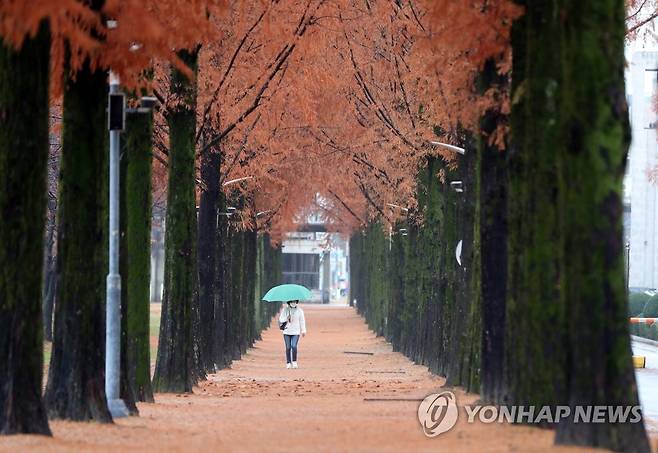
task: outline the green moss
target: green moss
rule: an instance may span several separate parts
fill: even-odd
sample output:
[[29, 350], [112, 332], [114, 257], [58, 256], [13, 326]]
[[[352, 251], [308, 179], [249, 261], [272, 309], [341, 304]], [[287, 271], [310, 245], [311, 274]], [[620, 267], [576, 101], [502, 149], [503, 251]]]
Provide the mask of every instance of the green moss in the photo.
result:
[[87, 61], [82, 70], [78, 71], [74, 79], [67, 79], [63, 101], [63, 119], [61, 165], [58, 213], [58, 245], [57, 266], [60, 272], [54, 318], [54, 343], [45, 398], [50, 417], [78, 420], [112, 421], [107, 407], [104, 388], [104, 369], [97, 364], [105, 362], [105, 289], [107, 272], [108, 166], [107, 126], [105, 109], [107, 104], [107, 72], [100, 70], [92, 70]]
[[558, 34], [559, 20], [556, 1], [528, 2], [526, 13], [516, 24], [513, 38], [515, 80], [511, 89], [520, 94], [512, 109], [511, 123], [512, 127], [511, 146], [508, 157], [509, 173], [509, 219], [506, 344], [509, 400], [517, 404], [545, 405], [560, 402], [566, 386], [566, 351], [564, 347], [565, 317], [560, 291], [560, 266], [562, 255], [560, 246], [559, 217], [557, 198], [558, 172], [560, 167], [559, 156], [555, 151], [560, 139], [558, 110], [561, 93], [555, 89], [561, 67], [561, 45], [559, 40], [545, 40], [546, 36]]
[[[181, 97], [182, 101], [170, 110], [167, 115], [169, 130], [169, 181], [168, 186], [165, 243], [165, 269], [164, 292], [158, 354], [153, 382], [154, 390], [160, 392], [190, 392], [197, 376], [195, 368], [195, 345], [193, 327], [194, 305], [196, 301], [197, 268], [196, 245], [197, 226], [195, 186], [195, 144], [196, 110], [196, 81], [188, 81], [180, 71], [173, 69], [171, 93]], [[196, 73], [197, 52], [181, 51], [180, 56]]]
[[[625, 37], [624, 4], [622, 0], [589, 0], [581, 2], [561, 4], [559, 37], [562, 48], [562, 70], [559, 74], [561, 99], [559, 112], [562, 142], [556, 150], [563, 163], [559, 169], [560, 232], [565, 256], [561, 270], [561, 288], [568, 317], [568, 400], [577, 404], [638, 405], [638, 398], [631, 358], [622, 230], [622, 183], [630, 138], [630, 130], [624, 90], [624, 41]], [[643, 423], [629, 424], [559, 425], [557, 431], [557, 442], [595, 446], [620, 451], [650, 451]]]
[[[440, 161], [428, 158], [427, 165], [419, 170], [418, 187], [419, 213], [410, 212], [411, 222], [396, 224], [392, 235], [378, 222], [371, 223], [361, 232], [355, 233], [350, 239], [350, 269], [351, 297], [358, 299], [358, 310], [365, 318], [370, 328], [393, 343], [394, 349], [402, 352], [418, 363], [428, 365], [431, 371], [444, 374], [451, 369], [454, 383], [477, 382], [477, 372], [480, 343], [479, 325], [472, 321], [480, 315], [469, 296], [471, 281], [457, 272], [454, 256], [459, 222], [471, 224], [463, 230], [472, 231], [472, 214], [466, 215], [469, 209], [446, 184], [441, 184], [437, 177]], [[423, 215], [423, 222], [418, 222], [415, 215]], [[401, 228], [407, 229], [407, 236], [400, 233]]]
[[122, 137], [123, 143], [122, 169], [123, 181], [121, 188], [122, 192], [122, 210], [121, 214], [122, 232], [121, 242], [122, 308], [122, 351], [123, 375], [126, 379], [124, 386], [129, 388], [135, 401], [153, 401], [151, 385], [150, 331], [149, 327], [150, 309], [150, 289], [151, 195], [151, 170], [152, 158], [151, 149], [152, 119], [150, 114], [128, 114], [126, 121], [126, 130]]

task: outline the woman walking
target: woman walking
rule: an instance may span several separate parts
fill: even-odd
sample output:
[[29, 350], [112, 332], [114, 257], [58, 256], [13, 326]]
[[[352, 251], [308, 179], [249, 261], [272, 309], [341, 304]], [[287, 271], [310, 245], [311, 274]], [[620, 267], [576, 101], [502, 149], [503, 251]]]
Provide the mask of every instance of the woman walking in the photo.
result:
[[283, 308], [279, 317], [279, 325], [283, 326], [284, 322], [286, 327], [282, 329], [286, 350], [286, 368], [298, 368], [297, 357], [297, 347], [300, 335], [305, 337], [306, 329], [305, 320], [303, 310], [298, 305], [298, 300], [286, 302], [288, 306]]

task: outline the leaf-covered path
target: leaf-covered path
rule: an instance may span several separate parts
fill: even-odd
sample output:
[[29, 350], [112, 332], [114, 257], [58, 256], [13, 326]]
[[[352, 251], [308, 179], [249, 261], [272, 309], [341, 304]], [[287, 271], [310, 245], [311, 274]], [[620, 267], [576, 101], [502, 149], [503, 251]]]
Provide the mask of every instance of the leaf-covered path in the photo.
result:
[[[299, 342], [299, 369], [285, 369], [283, 336], [274, 323], [248, 353], [230, 367], [211, 376], [190, 395], [156, 394], [156, 404], [139, 404], [141, 416], [118, 420], [115, 425], [101, 425], [94, 423], [51, 422], [54, 437], [50, 439], [36, 436], [12, 436], [0, 438], [0, 451], [102, 451], [116, 453], [120, 451], [190, 451], [194, 452], [227, 451], [328, 451], [500, 451], [584, 451], [580, 449], [558, 448], [552, 446], [553, 432], [521, 426], [466, 424], [463, 411], [455, 429], [436, 438], [425, 438], [417, 419], [418, 400], [440, 388], [444, 380], [432, 375], [422, 366], [415, 365], [400, 353], [393, 352], [389, 344], [369, 330], [361, 317], [349, 307], [303, 305], [309, 334]], [[455, 390], [459, 405], [473, 403], [478, 397]], [[366, 398], [406, 398], [412, 401], [367, 401]]]

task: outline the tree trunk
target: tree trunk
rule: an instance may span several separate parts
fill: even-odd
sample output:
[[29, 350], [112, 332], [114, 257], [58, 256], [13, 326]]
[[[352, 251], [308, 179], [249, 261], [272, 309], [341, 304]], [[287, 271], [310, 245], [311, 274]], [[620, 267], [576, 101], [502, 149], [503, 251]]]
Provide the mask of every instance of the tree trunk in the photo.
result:
[[513, 48], [513, 74], [512, 95], [514, 99], [511, 118], [511, 144], [508, 154], [508, 210], [509, 214], [507, 299], [506, 308], [508, 403], [539, 406], [563, 404], [566, 351], [564, 347], [564, 315], [559, 293], [560, 279], [558, 264], [561, 258], [558, 226], [557, 155], [559, 93], [558, 89], [561, 60], [559, 39], [546, 40], [546, 36], [558, 36], [559, 17], [556, 0], [543, 0], [524, 3], [525, 13], [514, 25], [512, 38]]
[[261, 330], [265, 328], [264, 321], [264, 312], [265, 305], [260, 298], [265, 294], [265, 290], [263, 286], [265, 273], [264, 269], [265, 239], [266, 235], [257, 233], [256, 242], [256, 281], [254, 287], [254, 297], [255, 315], [253, 325], [255, 334], [254, 341], [262, 339], [260, 334]]
[[30, 433], [51, 435], [42, 398], [43, 348], [42, 303], [41, 299], [43, 251], [47, 187], [46, 183], [49, 142], [48, 138], [49, 118], [48, 103], [50, 33], [44, 22], [35, 37], [27, 38], [21, 49], [17, 51], [0, 42], [0, 219], [0, 334], [0, 434]]
[[458, 358], [460, 345], [457, 336], [461, 324], [460, 320], [463, 310], [456, 296], [457, 282], [457, 269], [458, 265], [455, 258], [455, 248], [458, 240], [458, 194], [450, 187], [449, 182], [457, 179], [456, 172], [445, 167], [446, 183], [441, 185], [441, 189], [443, 201], [443, 227], [441, 232], [442, 240], [440, 246], [441, 252], [441, 267], [440, 278], [443, 282], [441, 299], [442, 310], [440, 323], [442, 334], [440, 338], [443, 358], [440, 374], [446, 376], [446, 385], [459, 385], [459, 362]]
[[[453, 290], [454, 306], [452, 312], [453, 322], [446, 327], [451, 329], [448, 343], [451, 366], [446, 374], [448, 384], [459, 385], [471, 390], [479, 391], [479, 360], [481, 344], [480, 318], [481, 316], [479, 298], [474, 297], [473, 286], [473, 270], [475, 262], [474, 212], [477, 187], [475, 183], [475, 163], [477, 155], [473, 141], [466, 145], [467, 150], [464, 156], [459, 157], [458, 167], [452, 174], [450, 181], [461, 181], [461, 193], [447, 183], [446, 189], [450, 194], [446, 199], [446, 209], [452, 209], [454, 213], [455, 232], [452, 241], [446, 244], [446, 258], [452, 271], [447, 278], [454, 280]], [[460, 264], [457, 260], [457, 247], [461, 243]], [[446, 221], [451, 217], [446, 214]]]
[[229, 295], [227, 301], [229, 308], [229, 315], [227, 328], [228, 342], [230, 346], [230, 360], [239, 360], [241, 357], [241, 339], [244, 332], [241, 327], [243, 323], [243, 290], [243, 273], [242, 275], [243, 265], [244, 237], [241, 232], [232, 230], [229, 226], [230, 234], [228, 247], [230, 250], [230, 271], [228, 283], [229, 287]]
[[470, 301], [470, 321], [468, 334], [470, 341], [470, 346], [465, 359], [468, 363], [468, 378], [464, 377], [466, 391], [477, 393], [481, 392], [482, 366], [482, 310], [483, 304], [481, 283], [482, 279], [481, 244], [481, 236], [480, 219], [482, 207], [480, 203], [481, 188], [478, 146], [477, 140], [472, 140], [471, 153], [466, 156], [465, 171], [467, 175], [463, 177], [466, 194], [464, 198], [469, 205], [469, 216], [464, 217], [465, 228], [470, 228], [465, 222], [470, 222], [471, 244], [467, 243], [468, 234], [464, 235], [464, 244], [462, 248], [462, 261], [468, 268], [464, 270], [465, 283], [468, 287]]
[[[446, 309], [449, 304], [446, 300], [446, 287], [445, 244], [450, 241], [446, 225], [446, 206], [445, 187], [438, 178], [437, 174], [442, 165], [438, 158], [427, 158], [426, 167], [418, 170], [418, 198], [419, 210], [425, 214], [422, 228], [415, 228], [417, 239], [409, 244], [413, 247], [413, 256], [409, 256], [407, 272], [413, 272], [417, 278], [416, 295], [409, 299], [416, 312], [416, 319], [421, 322], [417, 335], [420, 341], [416, 350], [416, 361], [427, 364], [431, 372], [445, 374], [447, 359], [446, 336], [446, 327], [450, 325], [445, 319]], [[401, 241], [407, 240], [410, 236], [400, 236]]]
[[50, 418], [112, 422], [106, 403], [104, 362], [105, 332], [105, 282], [107, 271], [107, 126], [106, 117], [107, 95], [107, 71], [92, 70], [87, 62], [74, 79], [68, 79], [65, 89], [63, 105], [63, 126], [60, 188], [57, 266], [60, 274], [54, 325], [54, 340], [45, 399]]
[[215, 362], [213, 356], [213, 331], [216, 325], [214, 317], [214, 307], [218, 289], [215, 276], [217, 263], [218, 248], [217, 235], [218, 222], [217, 211], [220, 198], [220, 170], [221, 154], [216, 150], [212, 149], [201, 156], [200, 169], [201, 180], [204, 188], [201, 192], [200, 199], [198, 225], [198, 260], [199, 282], [199, 305], [201, 324], [199, 333], [201, 345], [201, 364], [205, 371], [210, 373], [215, 371]]
[[[121, 277], [121, 320], [120, 395], [128, 410], [130, 415], [139, 415], [136, 403], [136, 397], [130, 384], [128, 376], [128, 370], [130, 362], [127, 357], [127, 352], [129, 337], [127, 331], [128, 327], [129, 305], [128, 288], [127, 281], [130, 275], [130, 261], [128, 246], [128, 213], [127, 198], [131, 195], [127, 193], [125, 181], [129, 166], [129, 161], [128, 148], [125, 144], [128, 133], [123, 133], [121, 137], [120, 168], [119, 172], [121, 180], [119, 196], [120, 216], [119, 214], [120, 223], [119, 228], [120, 232], [119, 243], [119, 273]], [[126, 113], [126, 127], [129, 123], [131, 114]]]
[[[561, 116], [564, 146], [558, 149], [563, 164], [559, 166], [561, 235], [563, 240], [562, 286], [567, 313], [569, 360], [568, 400], [571, 407], [578, 405], [633, 406], [638, 404], [637, 390], [631, 358], [622, 230], [622, 184], [630, 139], [630, 132], [624, 86], [624, 0], [584, 0], [577, 2], [561, 2], [561, 41], [564, 57]], [[560, 423], [557, 433], [558, 443], [594, 446], [621, 451], [646, 452], [649, 448], [643, 423]]]
[[[156, 392], [190, 392], [198, 377], [195, 363], [194, 324], [197, 282], [196, 236], [197, 226], [195, 187], [195, 153], [196, 101], [196, 80], [188, 81], [180, 71], [173, 68], [171, 78], [171, 93], [181, 99], [167, 114], [170, 144], [166, 228], [165, 290], [163, 299], [158, 352], [153, 387]], [[198, 50], [192, 52], [181, 51], [180, 56], [196, 74]]]
[[[404, 282], [406, 265], [405, 260], [405, 252], [406, 238], [399, 234], [391, 235], [390, 251], [391, 257], [391, 272], [390, 276], [391, 286], [391, 291], [390, 295], [391, 301], [388, 312], [388, 335], [387, 339], [391, 342], [394, 351], [400, 351], [402, 346], [401, 343], [401, 333], [403, 326], [401, 318], [406, 301], [404, 295]], [[393, 228], [392, 232], [397, 232], [401, 229], [408, 229], [407, 222], [398, 222]], [[350, 254], [352, 254], [352, 246], [350, 242]], [[350, 280], [350, 286], [354, 283]]]
[[150, 301], [151, 215], [152, 199], [151, 195], [152, 137], [152, 115], [143, 113], [128, 113], [126, 120], [126, 130], [123, 136], [122, 170], [123, 182], [121, 186], [121, 244], [122, 310], [121, 397], [132, 411], [138, 411], [134, 403], [138, 401], [154, 402], [150, 372]]
[[52, 342], [53, 338], [52, 332], [53, 322], [53, 313], [57, 284], [56, 253], [56, 243], [55, 239], [56, 231], [56, 215], [54, 211], [49, 216], [47, 223], [44, 267], [43, 300], [42, 304], [43, 308], [44, 338], [47, 341]]
[[217, 219], [218, 225], [216, 233], [216, 262], [214, 278], [216, 283], [216, 289], [214, 303], [213, 357], [216, 368], [220, 369], [229, 365], [226, 329], [228, 304], [227, 303], [227, 290], [228, 266], [227, 251], [228, 253], [228, 223], [227, 216], [224, 214], [226, 210], [226, 204], [224, 194], [220, 191], [217, 207], [218, 217]]
[[255, 307], [256, 266], [257, 262], [257, 233], [254, 231], [245, 231], [245, 259], [243, 273], [247, 279], [243, 283], [243, 288], [245, 292], [244, 299], [244, 307], [246, 312], [245, 327], [246, 333], [243, 353], [246, 353], [247, 349], [253, 345], [257, 333], [255, 327], [256, 312]]
[[[486, 136], [480, 136], [477, 148], [477, 175], [479, 190], [478, 196], [479, 216], [476, 220], [479, 227], [480, 255], [480, 286], [482, 306], [481, 390], [482, 400], [502, 404], [505, 390], [504, 370], [505, 326], [506, 321], [505, 312], [507, 265], [507, 169], [504, 154], [494, 147], [488, 145]], [[499, 121], [505, 120], [489, 110], [482, 118], [481, 127], [484, 134], [493, 133]], [[494, 61], [488, 61], [481, 75], [482, 90], [486, 89], [495, 82], [496, 70]]]

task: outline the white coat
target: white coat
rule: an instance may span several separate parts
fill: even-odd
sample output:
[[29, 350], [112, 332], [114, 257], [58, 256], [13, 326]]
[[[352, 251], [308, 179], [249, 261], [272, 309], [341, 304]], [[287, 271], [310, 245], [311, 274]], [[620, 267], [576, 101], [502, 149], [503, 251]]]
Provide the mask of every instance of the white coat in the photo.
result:
[[282, 309], [278, 319], [280, 323], [288, 321], [286, 326], [282, 333], [289, 335], [298, 335], [306, 333], [306, 328], [304, 314], [303, 310], [298, 305], [296, 308], [292, 308], [286, 305]]

